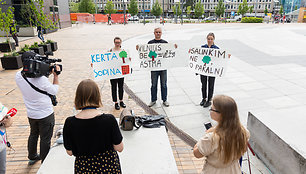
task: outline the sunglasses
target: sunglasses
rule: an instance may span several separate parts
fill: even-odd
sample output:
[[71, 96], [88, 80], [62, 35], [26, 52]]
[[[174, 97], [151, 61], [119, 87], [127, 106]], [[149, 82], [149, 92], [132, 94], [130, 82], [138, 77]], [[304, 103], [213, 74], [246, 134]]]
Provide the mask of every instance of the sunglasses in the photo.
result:
[[220, 111], [210, 108], [209, 111], [214, 111], [212, 112], [220, 113]]
[[121, 42], [113, 42], [116, 44], [121, 44]]

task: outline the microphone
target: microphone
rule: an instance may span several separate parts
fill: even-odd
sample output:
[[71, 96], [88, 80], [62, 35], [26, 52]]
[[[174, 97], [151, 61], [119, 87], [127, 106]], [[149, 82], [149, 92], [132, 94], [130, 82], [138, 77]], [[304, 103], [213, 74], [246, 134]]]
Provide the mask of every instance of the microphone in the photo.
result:
[[17, 111], [17, 109], [16, 108], [12, 108], [7, 112], [6, 116], [14, 117], [12, 116], [16, 115]]

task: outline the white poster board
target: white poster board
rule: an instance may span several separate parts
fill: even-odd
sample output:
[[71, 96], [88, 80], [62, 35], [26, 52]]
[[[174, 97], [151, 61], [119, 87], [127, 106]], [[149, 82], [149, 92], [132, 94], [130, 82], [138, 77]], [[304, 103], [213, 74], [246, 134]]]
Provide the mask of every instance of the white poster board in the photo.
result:
[[90, 59], [93, 66], [92, 65], [93, 69], [94, 80], [97, 81], [108, 79], [120, 78], [131, 74], [131, 61], [129, 56], [128, 51], [124, 50], [121, 51], [111, 52], [92, 54], [90, 55]]
[[139, 62], [139, 68], [143, 70], [148, 70], [152, 71], [157, 70], [165, 70], [171, 67], [173, 67], [173, 63], [177, 55], [176, 50], [174, 44], [169, 44], [161, 43], [159, 44], [149, 44], [139, 45], [138, 53], [140, 61]]
[[218, 49], [204, 48], [200, 48], [194, 47], [196, 48], [190, 48], [189, 51], [189, 68], [194, 72], [203, 75], [215, 77], [223, 77], [225, 74], [227, 63], [229, 60], [228, 55], [227, 55], [225, 50]]

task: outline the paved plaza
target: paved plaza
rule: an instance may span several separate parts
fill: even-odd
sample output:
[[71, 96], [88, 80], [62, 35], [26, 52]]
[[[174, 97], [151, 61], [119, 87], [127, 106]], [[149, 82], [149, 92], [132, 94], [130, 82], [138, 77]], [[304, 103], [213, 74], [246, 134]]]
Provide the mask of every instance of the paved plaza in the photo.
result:
[[[232, 54], [225, 77], [216, 79], [215, 94], [225, 94], [233, 97], [237, 102], [241, 120], [246, 127], [248, 111], [256, 112], [281, 110], [291, 108], [294, 116], [294, 109], [305, 110], [306, 86], [306, 24], [300, 24], [186, 24], [182, 25], [167, 24], [163, 27], [164, 31], [162, 38], [172, 43], [178, 44], [179, 60], [175, 62], [174, 67], [168, 71], [168, 99], [171, 107], [163, 107], [159, 101], [153, 108], [157, 112], [168, 116], [171, 122], [196, 140], [203, 136], [205, 130], [203, 123], [210, 120], [208, 109], [199, 106], [201, 99], [201, 88], [200, 77], [188, 70], [187, 65], [188, 61], [187, 50], [192, 47], [196, 47], [205, 43], [206, 35], [210, 32], [214, 32], [216, 36], [215, 44], [228, 51]], [[110, 26], [103, 24], [78, 24], [70, 28], [62, 29], [57, 32], [46, 35], [46, 39], [51, 39], [58, 42], [59, 50], [55, 52], [53, 58], [62, 58], [63, 71], [60, 77], [60, 89], [58, 95], [59, 104], [55, 107], [56, 123], [55, 130], [58, 125], [62, 125], [67, 117], [75, 114], [73, 107], [74, 94], [78, 83], [85, 78], [93, 78], [91, 70], [89, 57], [91, 53], [107, 50], [113, 46], [113, 37], [118, 36], [123, 39], [123, 48], [130, 50], [133, 60], [134, 68], [133, 75], [125, 78], [125, 82], [134, 93], [146, 103], [150, 103], [150, 71], [140, 71], [137, 67], [137, 53], [135, 49], [135, 44], [144, 44], [154, 38], [153, 29], [160, 25], [151, 24], [143, 25], [139, 24], [117, 25]], [[14, 107], [18, 109], [18, 113], [14, 120], [14, 125], [8, 129], [8, 137], [13, 145], [16, 152], [8, 153], [7, 158], [8, 173], [35, 173], [41, 164], [36, 164], [31, 168], [27, 166], [27, 153], [26, 146], [29, 133], [29, 127], [21, 93], [14, 82], [15, 73], [19, 70], [6, 70], [0, 69], [0, 101], [9, 108]], [[180, 173], [195, 173], [200, 171], [203, 165], [202, 161], [192, 158], [191, 149], [171, 132], [169, 137], [177, 165]], [[102, 90], [103, 112], [113, 114], [118, 118], [120, 111], [115, 110], [111, 98], [110, 85], [108, 80], [98, 83]], [[262, 163], [257, 159], [252, 157], [252, 173], [270, 173]], [[124, 99], [129, 107], [135, 110], [136, 115], [144, 115], [145, 111], [137, 105], [132, 99], [125, 95]], [[38, 38], [25, 38], [21, 45], [34, 43]], [[296, 136], [302, 136], [302, 128], [297, 127], [296, 132], [301, 132]], [[296, 148], [306, 149], [304, 141]], [[248, 173], [246, 160], [243, 170]], [[160, 92], [158, 96], [160, 102]]]

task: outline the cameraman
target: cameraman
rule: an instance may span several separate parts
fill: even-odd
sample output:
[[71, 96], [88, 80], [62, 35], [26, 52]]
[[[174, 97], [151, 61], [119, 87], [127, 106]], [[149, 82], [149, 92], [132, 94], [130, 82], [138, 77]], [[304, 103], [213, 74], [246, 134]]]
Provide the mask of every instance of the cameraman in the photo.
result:
[[[22, 70], [16, 73], [15, 81], [17, 85], [21, 91], [23, 96], [24, 102], [27, 109], [27, 113], [28, 119], [30, 126], [30, 135], [28, 139], [28, 156], [29, 160], [28, 164], [32, 165], [41, 159], [43, 162], [49, 151], [55, 122], [53, 106], [50, 97], [46, 95], [39, 92], [32, 88], [22, 75]], [[44, 75], [40, 77], [35, 78], [31, 78], [25, 77], [31, 83], [37, 88], [46, 92], [52, 95], [56, 95], [58, 91], [59, 85], [59, 79], [56, 73], [53, 68], [52, 72], [53, 76], [53, 84], [49, 82], [48, 78]], [[40, 156], [37, 152], [37, 144], [39, 135], [40, 137]], [[60, 72], [60, 67], [56, 64], [56, 70]]]

